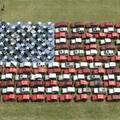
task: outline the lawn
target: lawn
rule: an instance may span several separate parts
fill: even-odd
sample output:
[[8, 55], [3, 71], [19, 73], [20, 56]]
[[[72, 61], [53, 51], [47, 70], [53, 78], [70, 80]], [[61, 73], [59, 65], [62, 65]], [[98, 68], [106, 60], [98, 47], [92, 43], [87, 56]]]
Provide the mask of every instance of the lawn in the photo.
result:
[[61, 21], [65, 21], [63, 20], [70, 21], [106, 21], [119, 22], [120, 20], [120, 0], [78, 0], [2, 0], [5, 1], [5, 10], [3, 13], [3, 20], [10, 21], [10, 22], [21, 21], [30, 21], [28, 20], [35, 21], [54, 21], [52, 22]]
[[[54, 21], [52, 22], [61, 21], [71, 21], [69, 22], [76, 21], [99, 21], [97, 22], [106, 21], [119, 22], [120, 20], [120, 0], [3, 0], [5, 3], [5, 11], [2, 12], [2, 20], [13, 22], [20, 21], [44, 21], [44, 22], [49, 21]], [[19, 103], [0, 103], [0, 120], [89, 120], [114, 120], [112, 119], [120, 120], [120, 116], [119, 118], [120, 112], [120, 103], [109, 103], [105, 102], [101, 103], [95, 103], [91, 102], [83, 103], [75, 103], [71, 102], [72, 103]], [[0, 2], [0, 6], [2, 6], [1, 4]]]
[[86, 103], [20, 103], [22, 104], [16, 103], [4, 103], [0, 104], [0, 120], [115, 120], [113, 119], [119, 120], [120, 109], [119, 105], [120, 105], [119, 103], [100, 103], [88, 102]]

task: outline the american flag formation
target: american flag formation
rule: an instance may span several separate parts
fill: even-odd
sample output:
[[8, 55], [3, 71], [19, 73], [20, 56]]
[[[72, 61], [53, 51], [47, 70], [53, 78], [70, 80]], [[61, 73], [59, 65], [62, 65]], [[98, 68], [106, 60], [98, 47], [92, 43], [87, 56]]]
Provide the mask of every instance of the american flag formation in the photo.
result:
[[40, 22], [36, 23], [29, 22], [27, 23], [16, 22], [18, 23], [13, 24], [6, 22], [1, 22], [0, 25], [0, 78], [1, 100], [5, 102], [9, 101], [24, 102], [68, 102], [73, 101], [77, 102], [81, 101], [85, 102], [90, 100], [93, 101], [120, 101], [120, 41], [120, 24], [114, 24], [110, 22], [98, 23], [93, 22], [89, 23], [79, 22], [70, 23], [66, 22], [52, 23], [53, 22], [43, 23]]

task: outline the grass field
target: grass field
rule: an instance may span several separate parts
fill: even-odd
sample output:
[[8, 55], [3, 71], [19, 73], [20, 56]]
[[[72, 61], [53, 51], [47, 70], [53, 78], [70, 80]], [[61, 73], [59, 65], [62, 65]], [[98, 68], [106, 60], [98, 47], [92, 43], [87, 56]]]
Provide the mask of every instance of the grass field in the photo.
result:
[[113, 119], [118, 120], [120, 119], [119, 114], [120, 114], [120, 110], [119, 103], [94, 103], [88, 102], [86, 103], [20, 103], [22, 104], [16, 103], [4, 103], [0, 104], [0, 120], [115, 120]]
[[5, 1], [5, 10], [3, 13], [3, 20], [10, 21], [10, 22], [17, 21], [30, 21], [28, 20], [35, 21], [61, 21], [65, 20], [70, 21], [106, 21], [119, 22], [120, 20], [120, 0], [2, 0]]
[[[120, 20], [120, 0], [2, 0], [5, 1], [5, 10], [2, 14], [2, 20], [13, 22], [18, 21], [50, 21], [65, 21], [63, 20], [70, 21], [98, 21], [98, 22], [102, 21], [106, 21], [119, 22]], [[23, 103], [19, 104], [15, 103], [0, 103], [0, 120], [89, 120], [114, 120], [112, 119], [120, 120], [120, 116], [119, 118], [120, 112], [120, 103], [98, 103], [88, 102], [86, 103]]]

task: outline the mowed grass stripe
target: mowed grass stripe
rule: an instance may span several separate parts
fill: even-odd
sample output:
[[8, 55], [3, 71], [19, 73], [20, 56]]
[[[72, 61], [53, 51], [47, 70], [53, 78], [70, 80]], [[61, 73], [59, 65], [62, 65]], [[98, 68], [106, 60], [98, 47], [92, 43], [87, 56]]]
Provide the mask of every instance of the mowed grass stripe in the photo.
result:
[[63, 20], [70, 21], [98, 21], [98, 22], [102, 21], [106, 21], [119, 22], [120, 20], [120, 1], [118, 0], [76, 0], [34, 0], [5, 0], [5, 2], [6, 8], [3, 16], [3, 20], [10, 21], [10, 22], [21, 21], [30, 21], [28, 20], [35, 21], [55, 21], [53, 22], [60, 21], [65, 21]]
[[87, 119], [92, 120], [113, 120], [114, 118], [117, 120], [119, 120], [119, 116], [120, 112], [119, 107], [119, 103], [100, 103], [89, 102], [85, 103], [6, 103], [0, 104], [0, 115], [1, 120], [21, 120], [89, 120]]

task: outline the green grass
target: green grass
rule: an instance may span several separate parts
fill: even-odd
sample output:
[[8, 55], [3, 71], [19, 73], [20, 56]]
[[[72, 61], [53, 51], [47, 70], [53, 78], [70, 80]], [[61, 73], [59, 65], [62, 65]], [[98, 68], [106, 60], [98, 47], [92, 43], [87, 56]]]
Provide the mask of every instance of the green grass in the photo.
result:
[[15, 103], [6, 103], [0, 104], [0, 120], [114, 120], [114, 119], [118, 120], [120, 119], [119, 114], [120, 114], [120, 110], [119, 103], [94, 103], [89, 102], [85, 103], [23, 103], [19, 104]]
[[71, 21], [106, 21], [119, 22], [120, 20], [120, 0], [78, 0], [2, 0], [5, 1], [5, 5], [6, 7], [4, 12], [3, 13], [3, 20], [10, 21], [10, 22], [19, 21], [30, 21], [28, 20], [35, 21], [64, 21], [62, 20]]
[[[120, 0], [2, 0], [5, 1], [5, 10], [2, 14], [2, 20], [13, 22], [20, 21], [35, 21], [33, 22], [40, 21], [54, 21], [52, 22], [61, 21], [95, 21], [99, 22], [106, 21], [119, 22], [120, 20]], [[120, 106], [119, 108], [120, 103], [106, 103], [108, 102], [98, 103], [91, 102], [83, 103], [75, 103], [71, 102], [73, 103], [20, 103], [22, 104], [16, 103], [0, 103], [0, 120], [89, 120], [112, 120], [117, 119], [115, 120], [120, 120]]]

